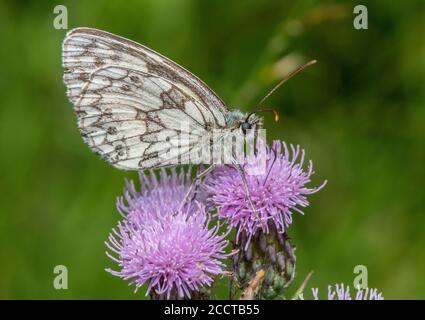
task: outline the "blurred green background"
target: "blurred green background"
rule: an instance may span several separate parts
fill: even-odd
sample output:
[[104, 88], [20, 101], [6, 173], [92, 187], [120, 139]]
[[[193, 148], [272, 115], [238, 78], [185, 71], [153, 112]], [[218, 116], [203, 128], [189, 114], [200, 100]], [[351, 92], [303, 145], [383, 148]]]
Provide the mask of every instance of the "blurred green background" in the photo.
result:
[[[309, 198], [311, 203], [304, 216], [296, 215], [289, 232], [297, 248], [298, 276], [294, 287], [298, 286], [310, 270], [316, 271], [308, 287], [318, 286], [323, 296], [328, 285], [338, 282], [353, 283], [355, 265], [366, 265], [369, 272], [369, 286], [379, 288], [387, 299], [425, 299], [425, 107], [425, 7], [423, 1], [361, 1], [369, 10], [368, 30], [353, 29], [353, 8], [358, 2], [342, 1], [228, 1], [163, 0], [141, 1], [4, 1], [0, 3], [0, 92], [1, 96], [0, 119], [0, 298], [83, 298], [143, 298], [143, 292], [134, 295], [125, 282], [105, 272], [103, 268], [114, 265], [104, 254], [104, 240], [120, 218], [115, 209], [115, 199], [122, 191], [124, 178], [136, 178], [135, 173], [116, 170], [95, 156], [80, 138], [72, 108], [66, 97], [62, 81], [61, 44], [66, 31], [53, 29], [53, 7], [61, 3], [68, 7], [69, 28], [84, 26], [100, 28], [145, 44], [183, 65], [208, 83], [230, 105], [251, 111], [264, 94], [284, 75], [303, 62], [315, 58], [319, 63], [292, 79], [266, 103], [281, 112], [281, 121], [277, 124], [266, 114], [266, 124], [269, 139], [281, 139], [304, 147], [315, 168], [314, 186], [328, 178], [327, 188]], [[69, 290], [55, 290], [53, 268], [57, 265], [66, 265], [69, 271]], [[223, 283], [216, 295], [225, 299], [225, 287]]]

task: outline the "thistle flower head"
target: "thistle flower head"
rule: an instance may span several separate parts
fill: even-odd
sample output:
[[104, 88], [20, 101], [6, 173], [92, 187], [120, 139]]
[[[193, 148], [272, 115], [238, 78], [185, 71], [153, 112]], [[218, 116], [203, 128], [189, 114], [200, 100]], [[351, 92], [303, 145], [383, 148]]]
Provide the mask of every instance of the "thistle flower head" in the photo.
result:
[[[304, 150], [300, 150], [299, 146], [290, 145], [291, 152], [285, 142], [274, 141], [272, 147], [266, 146], [260, 140], [257, 149], [262, 146], [266, 149], [263, 159], [257, 155], [251, 155], [241, 164], [245, 173], [247, 185], [245, 186], [241, 173], [234, 167], [228, 166], [219, 167], [207, 181], [205, 189], [210, 194], [209, 204], [217, 209], [217, 215], [225, 219], [233, 227], [238, 228], [237, 239], [243, 230], [250, 236], [254, 235], [259, 229], [268, 234], [270, 225], [274, 225], [279, 232], [284, 232], [292, 222], [292, 211], [303, 213], [300, 208], [308, 206], [307, 195], [314, 193], [321, 189], [325, 183], [317, 188], [311, 188], [305, 187], [313, 173], [312, 161], [310, 161], [306, 170], [303, 169], [304, 155]], [[248, 200], [246, 189], [248, 189], [252, 204]], [[256, 174], [248, 174], [253, 171]]]
[[146, 294], [150, 294], [164, 298], [188, 298], [205, 286], [210, 286], [217, 275], [225, 274], [225, 265], [222, 260], [229, 256], [224, 252], [228, 242], [225, 238], [229, 232], [219, 233], [220, 225], [211, 223], [211, 218], [206, 212], [204, 206], [198, 202], [194, 202], [180, 210], [178, 208], [185, 193], [184, 178], [173, 173], [169, 176], [163, 171], [160, 182], [151, 175], [151, 180], [147, 181], [145, 176], [141, 174], [142, 186], [146, 188], [146, 192], [136, 192], [132, 184], [127, 184], [126, 200], [130, 203], [124, 207], [122, 202], [117, 206], [127, 213], [116, 229], [110, 234], [106, 245], [109, 250], [106, 254], [120, 266], [118, 272], [107, 268], [108, 272], [125, 280], [130, 280], [130, 284], [135, 284], [136, 290], [144, 284], [148, 285]]
[[[178, 173], [173, 167], [169, 173], [164, 169], [159, 170], [159, 179], [153, 170], [150, 170], [148, 175], [146, 172], [139, 172], [139, 178], [141, 187], [141, 191], [136, 191], [133, 181], [126, 181], [123, 196], [118, 197], [116, 206], [118, 211], [123, 217], [127, 217], [131, 215], [139, 215], [143, 212], [147, 212], [160, 211], [164, 213], [176, 212], [180, 207], [181, 203], [190, 187], [191, 181], [191, 170], [186, 171], [182, 170]], [[203, 196], [198, 192], [195, 199]], [[190, 206], [194, 202], [189, 202]]]

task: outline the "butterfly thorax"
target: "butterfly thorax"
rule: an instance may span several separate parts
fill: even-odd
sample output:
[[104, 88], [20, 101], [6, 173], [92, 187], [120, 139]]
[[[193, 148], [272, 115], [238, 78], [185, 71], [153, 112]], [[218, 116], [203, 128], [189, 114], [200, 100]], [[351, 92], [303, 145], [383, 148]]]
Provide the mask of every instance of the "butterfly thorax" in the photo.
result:
[[225, 117], [227, 127], [233, 130], [239, 128], [243, 131], [251, 129], [255, 129], [257, 130], [262, 128], [263, 123], [262, 118], [257, 116], [254, 114], [249, 115], [248, 113], [244, 113], [239, 110], [235, 109], [228, 112]]

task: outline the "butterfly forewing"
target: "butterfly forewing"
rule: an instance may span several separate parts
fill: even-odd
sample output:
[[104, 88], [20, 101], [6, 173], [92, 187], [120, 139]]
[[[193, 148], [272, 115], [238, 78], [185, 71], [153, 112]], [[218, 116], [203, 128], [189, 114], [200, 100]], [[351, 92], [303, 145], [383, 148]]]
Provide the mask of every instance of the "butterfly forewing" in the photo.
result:
[[98, 30], [80, 27], [69, 32], [63, 43], [63, 65], [65, 69], [64, 80], [68, 89], [68, 95], [75, 108], [78, 119], [78, 125], [84, 139], [93, 150], [115, 166], [122, 169], [134, 170], [165, 166], [181, 161], [186, 161], [190, 152], [209, 144], [213, 129], [220, 129], [226, 127], [225, 116], [227, 110], [221, 99], [199, 79], [172, 61], [135, 42]]

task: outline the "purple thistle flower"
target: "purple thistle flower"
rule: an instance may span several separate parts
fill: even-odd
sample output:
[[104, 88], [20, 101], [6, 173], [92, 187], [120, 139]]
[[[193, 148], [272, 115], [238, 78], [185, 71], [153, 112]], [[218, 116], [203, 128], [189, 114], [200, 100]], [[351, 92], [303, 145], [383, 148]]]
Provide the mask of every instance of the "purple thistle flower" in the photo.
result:
[[[348, 285], [346, 287], [343, 283], [339, 284], [341, 285], [335, 284], [335, 290], [332, 286], [328, 286], [328, 300], [352, 300], [350, 288]], [[356, 290], [355, 300], [384, 300], [382, 293], [375, 288], [371, 288], [361, 289], [359, 286]], [[318, 293], [318, 288], [312, 288], [313, 296], [315, 300], [319, 300]]]
[[214, 280], [215, 276], [225, 274], [225, 265], [222, 260], [228, 257], [224, 249], [229, 244], [225, 238], [229, 231], [220, 234], [220, 224], [212, 224], [210, 215], [205, 212], [205, 207], [198, 202], [193, 202], [182, 210], [177, 209], [183, 198], [187, 189], [188, 174], [177, 175], [174, 170], [168, 176], [164, 169], [161, 173], [161, 182], [151, 172], [150, 179], [142, 173], [140, 175], [143, 191], [137, 193], [132, 183], [127, 183], [125, 197], [128, 202], [128, 206], [124, 205], [123, 198], [119, 200], [118, 207], [125, 219], [110, 234], [106, 245], [110, 252], [105, 253], [120, 265], [118, 271], [106, 269], [112, 274], [130, 282], [136, 286], [135, 292], [144, 284], [148, 285], [146, 294], [157, 297], [166, 298], [190, 298], [202, 289], [211, 285]]
[[[162, 212], [167, 213], [174, 212], [178, 210], [191, 184], [191, 172], [190, 168], [186, 173], [183, 169], [178, 174], [174, 167], [169, 174], [163, 167], [159, 173], [159, 180], [153, 170], [149, 170], [149, 176], [143, 172], [139, 172], [139, 178], [141, 186], [141, 192], [136, 191], [133, 181], [126, 181], [123, 197], [118, 197], [116, 206], [119, 213], [125, 218], [131, 215], [139, 215], [143, 212], [151, 212], [156, 210], [159, 206]], [[196, 199], [200, 200], [203, 196], [199, 191], [196, 195]], [[194, 204], [191, 201], [189, 205]]]
[[[292, 211], [303, 213], [300, 207], [308, 206], [306, 195], [312, 194], [318, 191], [325, 185], [326, 181], [317, 188], [311, 188], [305, 187], [313, 173], [312, 161], [305, 172], [302, 167], [304, 160], [304, 150], [300, 150], [299, 146], [290, 145], [291, 153], [285, 142], [274, 141], [272, 147], [264, 146], [264, 142], [257, 144], [257, 148], [262, 146], [266, 148], [265, 157], [265, 170], [261, 170], [264, 163], [259, 156], [250, 155], [242, 164], [245, 173], [250, 194], [256, 212], [254, 212], [246, 196], [246, 191], [241, 175], [234, 167], [228, 166], [219, 167], [206, 182], [205, 190], [210, 194], [209, 203], [212, 207], [217, 208], [217, 217], [224, 218], [233, 227], [238, 228], [237, 237], [244, 231], [251, 237], [259, 230], [269, 233], [270, 220], [279, 232], [283, 233], [292, 222]], [[248, 174], [254, 170], [261, 174]]]

